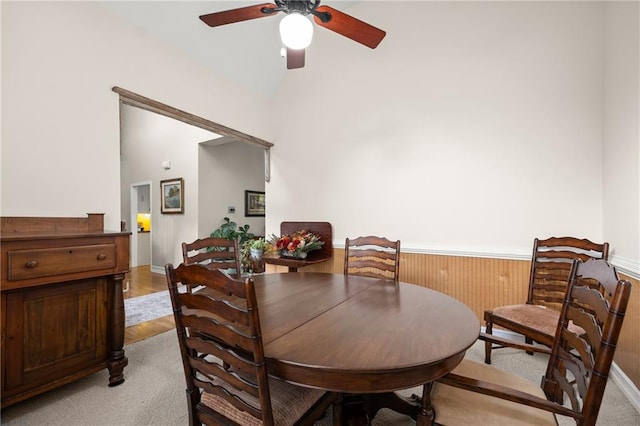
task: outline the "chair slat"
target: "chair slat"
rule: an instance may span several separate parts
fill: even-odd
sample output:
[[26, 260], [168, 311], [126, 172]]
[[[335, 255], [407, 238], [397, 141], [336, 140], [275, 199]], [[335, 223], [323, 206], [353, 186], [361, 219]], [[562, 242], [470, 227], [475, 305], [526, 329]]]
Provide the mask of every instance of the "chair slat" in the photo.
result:
[[[552, 413], [574, 418], [578, 426], [592, 426], [596, 424], [607, 381], [630, 296], [631, 285], [629, 281], [619, 280], [614, 268], [602, 259], [591, 259], [585, 262], [575, 259], [572, 263], [567, 289], [560, 312], [547, 366], [541, 387], [547, 401], [540, 401], [539, 390], [522, 383], [523, 379], [516, 375], [500, 371], [488, 365], [465, 360], [452, 372], [439, 379], [434, 388], [434, 408], [437, 416], [445, 414], [442, 423], [457, 424], [468, 423], [470, 418], [485, 420], [491, 416], [493, 424], [520, 424], [528, 422], [527, 418], [537, 418], [530, 424], [557, 424], [557, 418], [547, 418], [531, 411], [532, 407]], [[598, 288], [585, 287], [581, 281], [588, 280], [597, 281]], [[538, 346], [519, 343], [513, 347], [532, 350]], [[451, 390], [450, 386], [483, 395], [468, 396], [468, 392], [460, 392], [456, 389]], [[571, 325], [581, 326], [584, 332], [571, 332]], [[507, 407], [500, 401], [495, 403], [495, 398], [516, 403]], [[495, 379], [495, 383], [483, 381], [482, 377]], [[461, 411], [465, 411], [459, 418], [454, 414]], [[422, 399], [426, 401], [430, 395], [424, 394]], [[523, 387], [529, 388], [526, 393], [521, 392]], [[500, 411], [494, 407], [505, 407]], [[441, 388], [440, 383], [448, 385]], [[571, 406], [564, 404], [568, 400]]]
[[385, 271], [394, 272], [395, 270], [395, 265], [369, 259], [361, 260], [351, 261], [349, 265], [349, 269], [368, 268], [373, 268]]
[[[258, 398], [259, 394], [257, 383], [257, 377], [251, 377], [247, 375], [240, 376], [235, 370], [225, 369], [221, 364], [214, 362], [209, 362], [204, 358], [191, 357], [190, 364], [201, 376], [210, 378], [209, 382], [216, 386], [222, 387], [228, 389], [240, 390]], [[254, 371], [255, 374], [255, 366]]]
[[353, 239], [346, 238], [345, 242], [344, 275], [355, 275], [378, 278], [398, 280], [399, 276], [400, 248], [400, 241], [392, 241], [383, 237], [371, 236], [363, 236]]
[[245, 356], [238, 356], [238, 350], [245, 350], [241, 348], [230, 347], [221, 345], [218, 337], [207, 339], [201, 333], [196, 337], [186, 337], [186, 346], [197, 353], [204, 354], [210, 354], [229, 365], [234, 365], [236, 370], [246, 376], [255, 375], [256, 364]]
[[[628, 281], [619, 280], [614, 268], [602, 259], [591, 259], [586, 262], [576, 259], [573, 264], [563, 305], [557, 331], [547, 369], [543, 382], [543, 388], [549, 399], [556, 401], [563, 401], [557, 387], [557, 377], [565, 375], [565, 370], [571, 371], [573, 378], [571, 389], [562, 388], [562, 392], [573, 402], [579, 406], [573, 408], [585, 417], [585, 424], [595, 424], [603, 396], [617, 341], [630, 295], [631, 285]], [[567, 330], [570, 321], [584, 330], [583, 334], [578, 335]], [[580, 284], [586, 279], [598, 281], [599, 289], [594, 289]]]
[[371, 257], [381, 259], [385, 259], [394, 262], [396, 258], [395, 252], [391, 252], [387, 251], [372, 249], [363, 249], [359, 250], [351, 250], [349, 257], [356, 258]]
[[[522, 335], [528, 343], [533, 341], [550, 347], [554, 336], [549, 332], [556, 329], [554, 317], [548, 316], [543, 319], [530, 315], [530, 311], [525, 305], [539, 305], [556, 311], [560, 311], [567, 288], [568, 279], [572, 269], [573, 262], [577, 260], [585, 262], [591, 259], [608, 259], [609, 243], [596, 243], [588, 240], [571, 237], [552, 237], [545, 239], [534, 239], [533, 249], [526, 302], [519, 305], [511, 305], [508, 310], [501, 309], [485, 311], [484, 316], [486, 333], [491, 334], [495, 325]], [[485, 345], [485, 363], [490, 364], [492, 350], [509, 346], [494, 344], [487, 341]]]
[[229, 240], [224, 238], [209, 237], [196, 240], [190, 243], [181, 243], [184, 264], [203, 264], [212, 269], [235, 269], [234, 277], [239, 277], [241, 272], [240, 252], [238, 240]]
[[196, 379], [195, 381], [197, 385], [203, 389], [203, 391], [211, 395], [218, 396], [226, 401], [238, 410], [247, 412], [257, 418], [261, 418], [263, 415], [263, 411], [241, 398], [236, 394], [231, 392], [225, 387], [212, 385], [210, 382], [200, 381]]
[[230, 304], [228, 300], [218, 299], [206, 294], [183, 293], [176, 296], [177, 307], [184, 307], [190, 310], [200, 310], [219, 313], [218, 317], [225, 318], [244, 326], [249, 326], [248, 320], [246, 314], [246, 307]]
[[[269, 426], [294, 424], [303, 417], [316, 421], [336, 398], [337, 394], [280, 383], [275, 385], [274, 398], [278, 403], [272, 405], [272, 394], [266, 367], [258, 307], [253, 280], [249, 277], [243, 280], [235, 279], [224, 272], [198, 263], [189, 265], [183, 264], [176, 268], [169, 264], [165, 267], [187, 386], [190, 425], [213, 424], [245, 425], [250, 424]], [[180, 285], [186, 285], [186, 292], [177, 291]]]

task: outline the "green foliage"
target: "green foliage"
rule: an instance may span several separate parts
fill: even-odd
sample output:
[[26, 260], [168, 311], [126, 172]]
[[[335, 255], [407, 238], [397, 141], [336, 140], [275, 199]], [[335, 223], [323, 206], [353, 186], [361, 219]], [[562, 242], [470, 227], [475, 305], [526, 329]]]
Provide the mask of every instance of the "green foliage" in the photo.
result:
[[252, 264], [250, 256], [251, 256], [251, 249], [263, 250], [265, 252], [270, 248], [271, 244], [265, 241], [265, 239], [261, 237], [258, 238], [250, 239], [244, 242], [241, 246], [241, 267], [244, 272], [251, 272]]
[[260, 237], [260, 238], [251, 239], [246, 242], [245, 246], [250, 249], [267, 250], [271, 244], [267, 242], [264, 238]]
[[243, 272], [249, 272], [251, 268], [250, 251], [250, 247], [253, 240], [248, 240], [242, 244], [241, 249], [241, 256], [240, 258], [241, 268]]
[[235, 239], [239, 239], [239, 245], [242, 247], [246, 240], [247, 241], [253, 239], [255, 235], [249, 231], [250, 225], [246, 224], [242, 226], [238, 227], [237, 223], [231, 220], [227, 217], [225, 217], [222, 224], [215, 230], [209, 235], [212, 237], [223, 238], [231, 240]]

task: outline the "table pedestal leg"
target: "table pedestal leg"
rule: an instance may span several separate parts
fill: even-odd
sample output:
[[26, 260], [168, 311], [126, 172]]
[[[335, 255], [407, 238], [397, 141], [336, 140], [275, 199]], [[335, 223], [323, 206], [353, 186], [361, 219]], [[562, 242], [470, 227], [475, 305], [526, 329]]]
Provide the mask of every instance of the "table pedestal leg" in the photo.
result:
[[409, 398], [403, 397], [394, 392], [374, 394], [348, 394], [343, 396], [344, 406], [344, 414], [346, 418], [346, 424], [353, 426], [358, 425], [370, 425], [373, 419], [379, 410], [383, 408], [387, 408], [399, 413], [404, 414], [415, 420], [418, 426], [429, 426], [434, 425], [435, 412], [431, 404], [430, 394], [433, 383], [426, 383], [423, 388], [423, 396], [413, 395]]

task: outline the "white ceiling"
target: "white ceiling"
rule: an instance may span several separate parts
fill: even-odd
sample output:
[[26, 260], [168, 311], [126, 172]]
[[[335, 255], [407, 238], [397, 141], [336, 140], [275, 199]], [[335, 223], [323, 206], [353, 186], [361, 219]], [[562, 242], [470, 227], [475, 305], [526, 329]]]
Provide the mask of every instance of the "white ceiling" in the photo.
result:
[[[211, 28], [199, 19], [199, 15], [246, 6], [270, 2], [268, 0], [238, 1], [110, 1], [100, 3], [103, 7], [135, 25], [142, 33], [171, 45], [214, 70], [220, 76], [229, 79], [265, 97], [271, 97], [288, 73], [300, 72], [302, 70], [287, 70], [285, 59], [280, 56], [280, 50], [282, 46], [278, 32], [278, 25], [283, 14]], [[328, 0], [324, 3], [344, 12], [357, 1]], [[321, 33], [328, 30], [315, 26], [314, 38], [323, 37]]]

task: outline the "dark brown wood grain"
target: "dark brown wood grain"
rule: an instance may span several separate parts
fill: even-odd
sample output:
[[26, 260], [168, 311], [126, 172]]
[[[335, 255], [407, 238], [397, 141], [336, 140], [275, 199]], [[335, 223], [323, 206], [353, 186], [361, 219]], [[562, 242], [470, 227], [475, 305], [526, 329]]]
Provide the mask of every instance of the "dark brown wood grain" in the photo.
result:
[[11, 225], [2, 229], [0, 267], [2, 307], [1, 325], [2, 329], [1, 363], [3, 372], [2, 377], [2, 408], [105, 368], [109, 369], [109, 386], [117, 385], [124, 381], [123, 371], [128, 361], [124, 354], [124, 309], [122, 283], [129, 266], [129, 232], [102, 233], [102, 214], [88, 218], [3, 218], [2, 223]]
[[298, 272], [300, 273], [270, 274], [254, 277], [260, 310], [265, 351], [271, 372], [283, 379], [305, 385], [345, 392], [371, 393], [401, 389], [430, 381], [444, 374], [459, 362], [466, 349], [472, 345], [479, 335], [479, 323], [472, 311], [460, 302], [441, 293], [414, 285], [370, 278], [332, 274]]
[[241, 258], [238, 240], [235, 239], [231, 240], [225, 238], [207, 237], [206, 238], [198, 239], [190, 243], [183, 242], [181, 245], [184, 263], [189, 264], [199, 263], [204, 265], [209, 268], [218, 269], [233, 269], [235, 276], [239, 276], [241, 270], [240, 259]]
[[[551, 347], [554, 338], [553, 331], [558, 320], [559, 314], [567, 287], [572, 261], [578, 259], [585, 261], [592, 258], [608, 260], [609, 243], [596, 243], [588, 240], [571, 237], [552, 237], [545, 239], [534, 239], [533, 249], [528, 287], [528, 296], [525, 304], [511, 305], [509, 310], [493, 309], [485, 310], [484, 315], [487, 333], [492, 334], [494, 326], [509, 330], [524, 336], [527, 343], [535, 342]], [[554, 313], [547, 313], [543, 320], [539, 315], [526, 314], [530, 311], [531, 305], [538, 305], [551, 309]], [[492, 350], [509, 347], [504, 345], [495, 345], [487, 341], [485, 345], [485, 363], [490, 364]]]
[[425, 407], [399, 399], [393, 391], [431, 382], [451, 371], [463, 358], [466, 350], [475, 342], [479, 334], [479, 323], [474, 313], [462, 303], [439, 292], [410, 284], [366, 277], [309, 272], [267, 274], [254, 277], [268, 370], [271, 375], [295, 384], [352, 394], [364, 394], [368, 414], [371, 418], [379, 408], [386, 407], [418, 417], [418, 424], [426, 424], [426, 416], [419, 414], [428, 411]]
[[13, 217], [5, 216], [0, 218], [0, 227], [3, 235], [14, 234], [30, 234], [34, 233], [45, 234], [77, 233], [92, 232], [104, 232], [104, 213], [88, 213], [87, 218], [73, 217], [25, 217], [19, 216]]
[[392, 279], [396, 281], [399, 279], [400, 253], [400, 248], [401, 244], [400, 240], [392, 241], [384, 237], [372, 236], [361, 236], [353, 239], [346, 238], [345, 243], [344, 274], [374, 277]]
[[[320, 418], [337, 397], [335, 393], [316, 391], [301, 387], [276, 385], [269, 379], [265, 359], [260, 316], [253, 278], [235, 279], [218, 270], [212, 270], [201, 264], [181, 265], [174, 269], [172, 265], [166, 265], [166, 272], [184, 368], [188, 394], [190, 424], [262, 424], [269, 426], [288, 424], [311, 424]], [[288, 404], [288, 410], [278, 410], [277, 405]], [[204, 286], [205, 290], [193, 292], [188, 289]], [[309, 398], [313, 403], [311, 407], [304, 405], [305, 398]], [[177, 289], [186, 285], [190, 286], [185, 293]]]
[[[437, 380], [447, 385], [521, 404], [500, 413], [503, 419], [495, 419], [496, 424], [508, 424], [510, 420], [524, 415], [524, 410], [532, 407], [574, 418], [578, 426], [589, 426], [596, 425], [610, 370], [630, 297], [632, 286], [631, 282], [619, 279], [614, 268], [605, 259], [590, 259], [584, 262], [578, 257], [572, 264], [567, 289], [559, 316], [556, 333], [551, 346], [547, 367], [541, 383], [546, 399], [513, 388], [513, 383], [503, 383], [509, 376], [502, 375], [493, 382], [478, 379], [478, 377], [492, 377], [485, 373], [494, 368], [481, 363], [469, 364], [464, 374], [451, 373]], [[470, 416], [486, 417], [487, 407], [472, 398], [466, 399], [470, 393], [464, 392], [465, 397], [455, 399], [457, 406], [448, 406], [443, 402], [441, 413], [465, 407]], [[441, 401], [453, 400], [448, 386], [440, 390]], [[571, 322], [584, 327], [585, 333], [574, 332], [569, 328]], [[522, 343], [509, 344], [502, 339], [500, 344], [525, 348]], [[483, 340], [494, 341], [493, 335], [482, 335]]]

